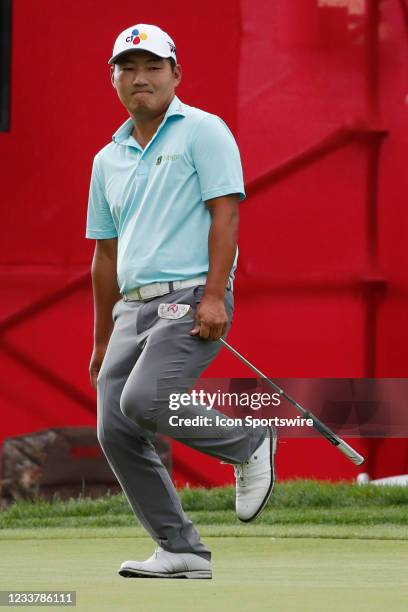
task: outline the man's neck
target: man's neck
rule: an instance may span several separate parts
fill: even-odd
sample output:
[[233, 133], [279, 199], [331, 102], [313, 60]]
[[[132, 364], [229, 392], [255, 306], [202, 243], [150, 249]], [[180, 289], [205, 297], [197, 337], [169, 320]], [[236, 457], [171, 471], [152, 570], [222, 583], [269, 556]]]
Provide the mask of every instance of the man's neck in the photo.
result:
[[165, 113], [153, 119], [142, 120], [144, 119], [133, 117], [134, 125], [132, 132], [132, 135], [142, 148], [145, 148], [152, 138], [157, 130], [164, 117]]
[[144, 149], [153, 137], [163, 120], [171, 101], [162, 113], [154, 117], [142, 115], [138, 116], [132, 115], [134, 126], [131, 134], [140, 145]]

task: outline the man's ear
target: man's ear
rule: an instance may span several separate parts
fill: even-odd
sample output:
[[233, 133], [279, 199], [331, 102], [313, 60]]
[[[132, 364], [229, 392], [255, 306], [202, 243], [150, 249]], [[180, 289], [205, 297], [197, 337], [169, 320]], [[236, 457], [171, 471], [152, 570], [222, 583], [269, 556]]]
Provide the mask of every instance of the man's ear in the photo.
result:
[[175, 84], [176, 88], [180, 83], [182, 78], [182, 69], [180, 64], [176, 64], [175, 69], [174, 67]]
[[110, 76], [111, 80], [111, 83], [114, 89], [116, 90], [116, 86], [115, 84], [114, 77], [115, 65], [114, 65], [110, 67], [111, 72]]

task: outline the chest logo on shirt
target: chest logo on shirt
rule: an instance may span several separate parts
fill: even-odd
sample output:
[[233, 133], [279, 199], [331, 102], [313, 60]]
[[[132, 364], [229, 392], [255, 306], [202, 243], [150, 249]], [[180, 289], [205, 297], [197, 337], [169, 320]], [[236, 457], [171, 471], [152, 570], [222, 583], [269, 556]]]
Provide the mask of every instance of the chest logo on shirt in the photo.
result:
[[181, 158], [181, 154], [177, 153], [179, 154], [164, 154], [157, 157], [156, 164], [157, 166], [163, 163], [176, 161]]

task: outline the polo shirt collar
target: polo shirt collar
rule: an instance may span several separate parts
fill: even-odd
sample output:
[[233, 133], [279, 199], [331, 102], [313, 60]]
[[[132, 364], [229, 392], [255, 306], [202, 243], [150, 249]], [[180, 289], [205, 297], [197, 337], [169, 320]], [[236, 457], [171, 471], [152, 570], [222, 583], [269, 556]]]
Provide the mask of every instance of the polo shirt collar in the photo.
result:
[[[130, 137], [133, 130], [134, 123], [132, 118], [130, 118], [122, 124], [117, 131], [113, 134], [112, 139], [115, 143], [120, 144], [129, 144], [127, 141]], [[159, 127], [165, 124], [168, 118], [175, 115], [185, 116], [186, 114], [184, 106], [178, 97], [175, 95], [172, 100], [168, 107], [162, 122]], [[135, 140], [132, 138], [133, 142]]]

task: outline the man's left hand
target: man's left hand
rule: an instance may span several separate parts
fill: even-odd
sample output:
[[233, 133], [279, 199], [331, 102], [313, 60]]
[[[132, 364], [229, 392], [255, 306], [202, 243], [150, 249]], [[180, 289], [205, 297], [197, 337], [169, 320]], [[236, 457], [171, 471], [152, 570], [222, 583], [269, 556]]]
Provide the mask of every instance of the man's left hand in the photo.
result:
[[228, 318], [223, 299], [206, 296], [204, 295], [196, 311], [195, 324], [193, 328], [188, 334], [195, 336], [194, 335], [207, 340], [218, 340], [223, 336], [227, 328], [228, 322]]

